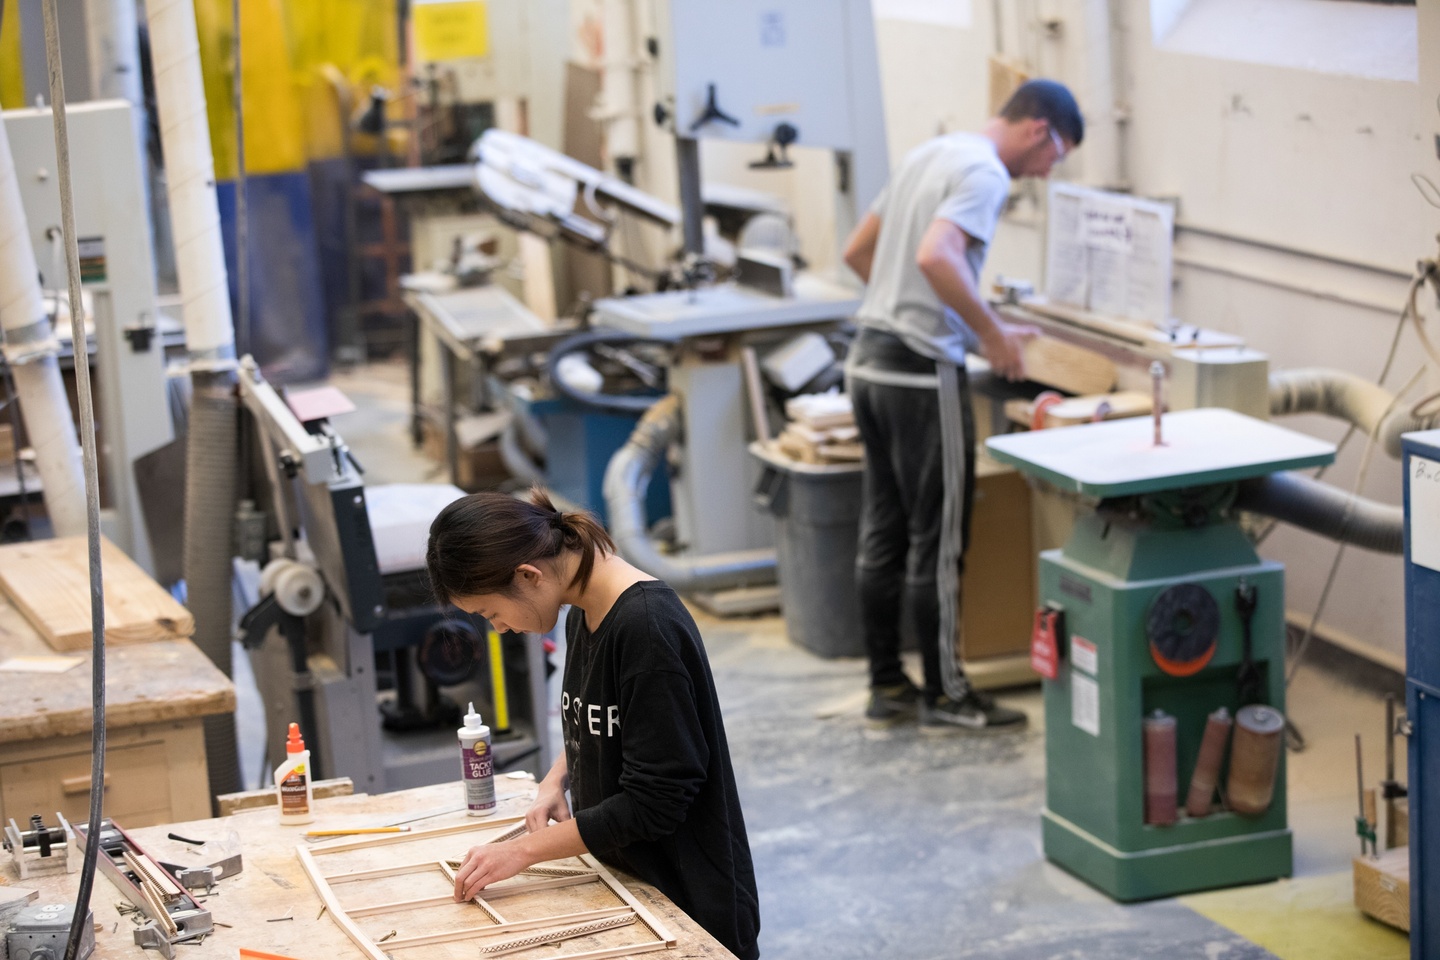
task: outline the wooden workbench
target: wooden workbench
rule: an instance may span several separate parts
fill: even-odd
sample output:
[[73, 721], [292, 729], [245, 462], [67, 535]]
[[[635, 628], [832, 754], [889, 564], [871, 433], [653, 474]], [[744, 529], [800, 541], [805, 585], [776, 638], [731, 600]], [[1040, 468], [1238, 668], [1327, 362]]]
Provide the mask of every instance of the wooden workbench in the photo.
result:
[[[235, 834], [243, 862], [240, 874], [221, 881], [204, 905], [212, 911], [217, 928], [201, 945], [179, 945], [176, 956], [201, 960], [212, 957], [233, 960], [241, 947], [306, 960], [358, 960], [363, 956], [328, 915], [320, 917], [321, 904], [294, 851], [306, 830], [378, 824], [447, 809], [452, 811], [414, 824], [415, 829], [465, 822], [459, 782], [372, 796], [358, 795], [316, 801], [317, 820], [306, 826], [280, 826], [275, 809], [245, 811], [228, 817], [131, 830], [122, 820], [118, 823], [151, 857], [185, 866], [202, 866], [229, 852], [200, 853]], [[639, 955], [656, 960], [732, 960], [734, 956], [653, 887], [617, 874], [639, 901], [677, 936], [677, 947]], [[133, 945], [133, 924], [115, 910], [122, 897], [108, 879], [97, 877], [90, 907], [100, 927], [94, 960], [146, 960], [157, 955]], [[41, 900], [74, 901], [79, 874], [49, 873], [19, 881], [11, 864], [0, 864], [0, 881], [41, 890]], [[535, 795], [535, 783], [526, 775], [497, 777], [498, 818], [523, 814]], [[404, 951], [399, 957], [475, 960], [477, 945], [472, 942], [440, 944]], [[584, 940], [559, 947], [541, 947], [510, 955], [519, 960], [560, 957], [583, 948]], [[401, 937], [425, 932], [423, 910], [400, 915], [413, 918], [414, 927], [398, 931]], [[610, 895], [597, 885], [553, 891], [573, 897], [584, 888], [600, 899]], [[207, 843], [195, 848], [168, 838], [170, 833]], [[479, 911], [472, 904], [431, 909]], [[465, 854], [463, 839], [453, 854], [458, 858]]]
[[[190, 640], [164, 640], [107, 647], [107, 807], [120, 821], [143, 825], [198, 818], [210, 812], [202, 717], [235, 710], [234, 686]], [[0, 672], [0, 819], [13, 818], [22, 823], [38, 812], [53, 826], [57, 809], [71, 819], [85, 819], [89, 801], [91, 709], [91, 658], [88, 650], [69, 653], [83, 662], [62, 673]], [[14, 606], [0, 596], [0, 662], [13, 657], [51, 657], [58, 656]]]

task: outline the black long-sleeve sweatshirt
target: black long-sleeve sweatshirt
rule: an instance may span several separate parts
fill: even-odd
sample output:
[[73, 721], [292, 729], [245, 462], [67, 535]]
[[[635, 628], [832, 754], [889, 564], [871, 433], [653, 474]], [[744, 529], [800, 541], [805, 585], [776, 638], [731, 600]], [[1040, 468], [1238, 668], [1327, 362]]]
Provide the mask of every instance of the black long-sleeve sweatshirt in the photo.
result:
[[581, 611], [573, 608], [567, 620], [567, 649], [561, 705], [572, 805], [582, 841], [599, 859], [651, 883], [742, 960], [758, 958], [759, 910], [753, 865], [713, 679], [697, 626], [673, 590], [661, 581], [642, 581], [626, 589], [592, 633]]

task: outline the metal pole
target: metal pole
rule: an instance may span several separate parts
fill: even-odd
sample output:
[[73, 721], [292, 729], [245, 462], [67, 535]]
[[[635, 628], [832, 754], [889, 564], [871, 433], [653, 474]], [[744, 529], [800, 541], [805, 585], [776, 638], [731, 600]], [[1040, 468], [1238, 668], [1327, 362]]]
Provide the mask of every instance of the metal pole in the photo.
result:
[[676, 137], [676, 149], [680, 204], [682, 213], [683, 249], [687, 255], [699, 256], [703, 254], [703, 203], [701, 187], [701, 175], [698, 140], [692, 138]]

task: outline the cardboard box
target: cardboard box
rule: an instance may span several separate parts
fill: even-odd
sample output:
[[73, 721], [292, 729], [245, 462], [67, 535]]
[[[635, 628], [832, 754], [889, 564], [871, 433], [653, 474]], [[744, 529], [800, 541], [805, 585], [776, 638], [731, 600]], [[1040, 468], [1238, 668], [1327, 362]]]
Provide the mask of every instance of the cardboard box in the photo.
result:
[[976, 486], [965, 572], [962, 579], [961, 635], [956, 647], [965, 665], [994, 658], [1024, 656], [1028, 667], [1030, 631], [1035, 606], [1037, 561], [1032, 545], [1031, 491], [1023, 475], [982, 455], [977, 458]]

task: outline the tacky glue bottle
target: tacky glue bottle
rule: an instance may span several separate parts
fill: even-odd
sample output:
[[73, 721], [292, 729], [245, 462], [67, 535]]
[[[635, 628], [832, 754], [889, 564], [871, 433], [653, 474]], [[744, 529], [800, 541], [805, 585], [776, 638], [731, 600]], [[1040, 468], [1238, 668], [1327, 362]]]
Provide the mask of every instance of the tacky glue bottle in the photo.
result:
[[462, 777], [468, 815], [477, 817], [493, 815], [497, 807], [493, 778], [494, 768], [491, 732], [489, 727], [485, 725], [471, 702], [462, 727], [458, 731], [461, 750]]
[[274, 777], [279, 800], [281, 824], [304, 824], [314, 820], [313, 803], [313, 787], [309, 762], [310, 754], [301, 738], [298, 724], [291, 722], [288, 729], [286, 760], [275, 770]]

